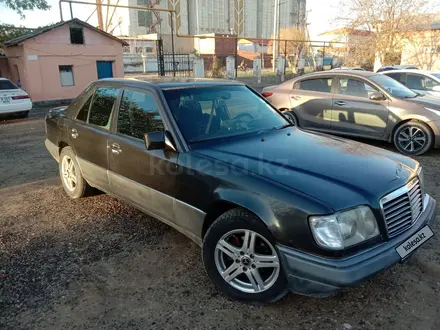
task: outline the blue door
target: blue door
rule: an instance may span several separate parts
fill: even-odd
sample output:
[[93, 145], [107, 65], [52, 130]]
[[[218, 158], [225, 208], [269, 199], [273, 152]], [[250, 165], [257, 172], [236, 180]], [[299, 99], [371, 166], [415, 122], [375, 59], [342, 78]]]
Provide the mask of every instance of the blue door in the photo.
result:
[[97, 71], [98, 79], [108, 78], [112, 78], [113, 76], [112, 65], [112, 61], [97, 61]]

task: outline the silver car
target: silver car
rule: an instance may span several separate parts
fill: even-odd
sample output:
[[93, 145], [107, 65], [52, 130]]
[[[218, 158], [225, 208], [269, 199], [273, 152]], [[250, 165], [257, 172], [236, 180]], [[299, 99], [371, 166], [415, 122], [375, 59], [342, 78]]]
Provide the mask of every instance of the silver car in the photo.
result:
[[434, 96], [440, 98], [440, 72], [434, 72], [419, 70], [395, 70], [391, 71], [387, 71], [380, 73], [390, 77], [398, 81], [407, 87], [414, 91], [418, 93], [423, 94]]
[[392, 142], [401, 153], [409, 155], [421, 155], [431, 148], [440, 146], [440, 99], [421, 95], [412, 91], [395, 80], [384, 75], [366, 71], [349, 71], [337, 70], [304, 75], [285, 82], [279, 85], [267, 87], [263, 89], [262, 95], [277, 108], [283, 112], [294, 124], [307, 129], [336, 134], [383, 140]]

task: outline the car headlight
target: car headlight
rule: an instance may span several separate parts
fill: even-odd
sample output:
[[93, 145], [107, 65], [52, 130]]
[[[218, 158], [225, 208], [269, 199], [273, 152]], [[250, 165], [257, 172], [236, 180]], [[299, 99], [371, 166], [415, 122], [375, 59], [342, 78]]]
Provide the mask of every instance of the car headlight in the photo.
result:
[[322, 216], [311, 216], [309, 219], [310, 228], [317, 244], [325, 248], [337, 250], [341, 250], [348, 247], [369, 239], [379, 235], [379, 231], [376, 218], [369, 206], [360, 206], [349, 210], [339, 212], [335, 214]]

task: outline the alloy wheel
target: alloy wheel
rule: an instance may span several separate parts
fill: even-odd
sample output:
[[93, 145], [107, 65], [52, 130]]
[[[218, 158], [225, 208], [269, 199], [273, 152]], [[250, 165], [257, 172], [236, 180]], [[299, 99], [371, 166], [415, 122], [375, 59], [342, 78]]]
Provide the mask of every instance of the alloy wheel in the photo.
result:
[[280, 262], [277, 254], [271, 243], [261, 235], [251, 230], [243, 229], [236, 229], [225, 234], [217, 243], [214, 257], [217, 270], [225, 281], [234, 288], [246, 293], [258, 293], [266, 290], [273, 286], [277, 280], [280, 272]]
[[72, 191], [76, 189], [77, 183], [77, 177], [75, 165], [72, 159], [68, 156], [64, 156], [62, 162], [62, 178], [64, 183], [68, 190]]
[[420, 128], [412, 126], [408, 126], [403, 129], [399, 132], [398, 139], [399, 146], [404, 150], [411, 153], [419, 151], [424, 148], [427, 142], [427, 137], [425, 133]]

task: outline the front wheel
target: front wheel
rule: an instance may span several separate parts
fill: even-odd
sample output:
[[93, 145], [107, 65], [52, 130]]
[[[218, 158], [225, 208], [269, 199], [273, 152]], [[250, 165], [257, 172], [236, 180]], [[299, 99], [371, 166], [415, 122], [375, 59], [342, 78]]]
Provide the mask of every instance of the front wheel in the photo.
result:
[[400, 153], [411, 156], [420, 155], [428, 151], [431, 147], [433, 143], [433, 135], [431, 131], [427, 125], [418, 121], [412, 120], [405, 123], [398, 127], [395, 132], [393, 138], [394, 144]]
[[287, 281], [278, 252], [275, 247], [275, 241], [272, 235], [259, 218], [244, 209], [238, 208], [229, 211], [220, 216], [209, 229], [203, 241], [203, 259], [205, 268], [210, 278], [221, 292], [233, 299], [250, 302], [273, 302], [281, 298], [288, 292]]

